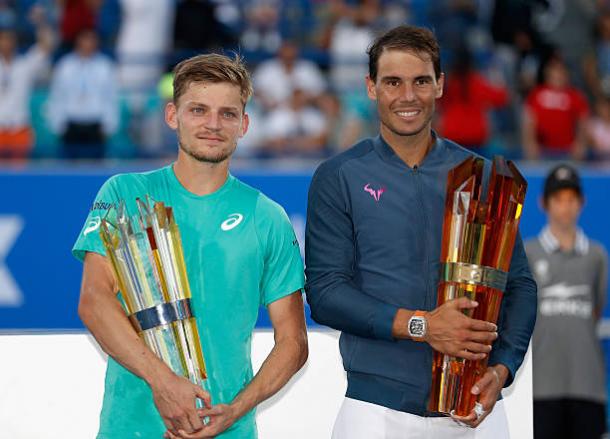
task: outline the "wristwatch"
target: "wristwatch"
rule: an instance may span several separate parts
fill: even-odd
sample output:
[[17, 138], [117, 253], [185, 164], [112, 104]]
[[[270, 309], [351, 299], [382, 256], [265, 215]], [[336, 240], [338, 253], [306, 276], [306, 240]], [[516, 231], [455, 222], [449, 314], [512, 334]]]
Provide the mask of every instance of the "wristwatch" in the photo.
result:
[[425, 315], [425, 311], [416, 311], [413, 315], [409, 320], [408, 325], [408, 333], [412, 340], [417, 341], [424, 341], [424, 336], [426, 335], [427, 327], [427, 323]]

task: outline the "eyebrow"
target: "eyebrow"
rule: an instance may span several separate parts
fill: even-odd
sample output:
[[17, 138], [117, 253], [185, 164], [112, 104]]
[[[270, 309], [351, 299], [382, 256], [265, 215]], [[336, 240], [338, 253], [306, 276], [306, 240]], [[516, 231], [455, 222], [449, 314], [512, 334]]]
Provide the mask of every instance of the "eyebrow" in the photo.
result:
[[[185, 104], [189, 106], [196, 106], [206, 108], [211, 108], [207, 105], [203, 103], [195, 101], [189, 101], [185, 103]], [[223, 106], [218, 109], [222, 110], [227, 111], [232, 111], [239, 112], [239, 107], [233, 106]]]
[[379, 79], [382, 81], [387, 81], [391, 80], [398, 81], [402, 81], [402, 78], [401, 78], [397, 76], [384, 76]]

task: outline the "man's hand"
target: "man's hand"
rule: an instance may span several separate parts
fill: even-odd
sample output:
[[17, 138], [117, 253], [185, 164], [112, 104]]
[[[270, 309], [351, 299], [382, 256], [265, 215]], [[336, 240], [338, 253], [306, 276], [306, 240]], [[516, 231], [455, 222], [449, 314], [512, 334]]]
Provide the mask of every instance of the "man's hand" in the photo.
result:
[[211, 399], [209, 394], [205, 391], [185, 378], [168, 372], [159, 380], [150, 384], [153, 394], [153, 400], [168, 430], [176, 434], [181, 430], [190, 434], [203, 428], [204, 424], [197, 413], [196, 404], [196, 398], [201, 399], [206, 407], [211, 407]]
[[504, 365], [500, 364], [494, 366], [488, 367], [486, 372], [483, 376], [471, 389], [471, 393], [475, 395], [479, 395], [478, 402], [481, 406], [477, 411], [476, 407], [468, 416], [463, 417], [452, 415], [453, 419], [461, 423], [473, 428], [477, 427], [489, 414], [492, 410], [508, 377], [509, 371]]
[[447, 302], [425, 315], [427, 322], [427, 329], [424, 340], [433, 347], [436, 351], [469, 360], [481, 360], [491, 351], [491, 344], [497, 337], [497, 328], [495, 324], [480, 320], [473, 319], [465, 315], [461, 310], [475, 308], [479, 303], [463, 297]]
[[202, 418], [208, 417], [209, 421], [202, 429], [194, 433], [189, 433], [180, 429], [177, 435], [169, 431], [164, 435], [168, 439], [205, 439], [215, 437], [230, 428], [237, 419], [237, 411], [233, 406], [225, 404], [219, 404], [210, 408], [206, 408], [198, 410], [198, 415]]

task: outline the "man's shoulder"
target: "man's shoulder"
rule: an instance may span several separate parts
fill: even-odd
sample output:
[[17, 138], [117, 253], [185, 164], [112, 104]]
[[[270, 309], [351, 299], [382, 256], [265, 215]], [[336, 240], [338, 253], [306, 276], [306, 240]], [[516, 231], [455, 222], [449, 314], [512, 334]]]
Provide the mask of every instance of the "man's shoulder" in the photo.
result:
[[450, 154], [446, 154], [446, 156], [452, 158], [453, 161], [460, 162], [471, 156], [483, 159], [485, 163], [490, 164], [491, 160], [476, 153], [468, 149], [449, 139], [442, 137], [437, 138], [444, 144], [445, 150]]
[[105, 187], [123, 191], [137, 188], [154, 186], [155, 185], [165, 178], [166, 167], [153, 170], [140, 172], [131, 172], [115, 174], [108, 178], [104, 184]]
[[590, 239], [589, 240], [589, 253], [595, 257], [600, 259], [604, 262], [607, 263], [608, 258], [607, 251], [603, 244], [597, 241]]
[[249, 212], [251, 208], [257, 223], [255, 224], [260, 225], [267, 222], [278, 224], [284, 221], [288, 221], [288, 216], [283, 206], [268, 196], [258, 189], [251, 186], [236, 178], [233, 190], [233, 196], [239, 197], [239, 204]]
[[315, 179], [323, 179], [331, 177], [337, 173], [342, 168], [351, 161], [361, 159], [372, 151], [373, 151], [373, 139], [367, 138], [358, 142], [346, 150], [328, 159], [319, 165], [314, 176]]
[[248, 204], [252, 205], [255, 210], [259, 212], [277, 211], [279, 209], [283, 210], [280, 204], [271, 199], [260, 190], [246, 183], [239, 179], [234, 177], [234, 185], [232, 189], [232, 195], [239, 198], [240, 204], [244, 205]]
[[530, 259], [530, 262], [536, 259], [543, 257], [546, 253], [542, 245], [538, 236], [534, 236], [529, 238], [524, 241], [524, 246], [528, 259]]

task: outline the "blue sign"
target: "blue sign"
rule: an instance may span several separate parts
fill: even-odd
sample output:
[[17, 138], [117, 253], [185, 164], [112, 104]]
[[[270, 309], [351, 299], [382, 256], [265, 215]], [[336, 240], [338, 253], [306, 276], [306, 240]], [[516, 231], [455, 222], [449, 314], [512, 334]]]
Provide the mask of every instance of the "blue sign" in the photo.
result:
[[[50, 330], [83, 329], [77, 313], [82, 265], [71, 256], [70, 250], [82, 227], [94, 198], [102, 183], [112, 174], [142, 169], [56, 169], [25, 168], [23, 169], [0, 169], [0, 330]], [[297, 172], [280, 172], [272, 170], [237, 170], [235, 175], [247, 183], [258, 188], [285, 208], [291, 218], [301, 244], [303, 240], [307, 195], [312, 170]], [[583, 183], [587, 201], [581, 223], [589, 236], [610, 248], [610, 234], [608, 230], [608, 189], [610, 185], [610, 173], [583, 172]], [[537, 204], [542, 189], [543, 173], [533, 169], [526, 172], [529, 186], [521, 227], [523, 238], [535, 236], [545, 223], [545, 216]], [[259, 326], [266, 327], [271, 326], [265, 311], [260, 313]]]

